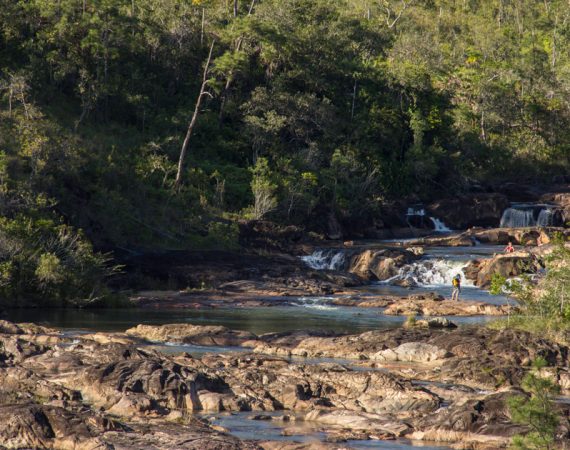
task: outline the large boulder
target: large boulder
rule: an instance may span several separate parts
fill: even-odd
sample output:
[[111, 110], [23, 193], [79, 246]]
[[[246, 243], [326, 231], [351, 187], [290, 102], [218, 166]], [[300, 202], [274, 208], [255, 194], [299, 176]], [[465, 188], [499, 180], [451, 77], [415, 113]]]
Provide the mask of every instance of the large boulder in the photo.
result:
[[[502, 393], [489, 396], [483, 400], [471, 400], [444, 410], [439, 413], [423, 417], [415, 423], [417, 431], [408, 436], [413, 439], [427, 439], [437, 441], [461, 441], [467, 444], [487, 444], [486, 448], [499, 448], [506, 447], [510, 442], [512, 436], [528, 430], [526, 428], [512, 423], [508, 411], [506, 400], [513, 393]], [[464, 448], [473, 448], [469, 446]]]
[[570, 236], [570, 230], [558, 227], [530, 227], [528, 228], [500, 228], [486, 229], [474, 228], [467, 231], [464, 235], [468, 236], [478, 241], [483, 244], [492, 244], [505, 245], [509, 242], [518, 245], [533, 246], [539, 244], [545, 244], [550, 242], [552, 236], [558, 234], [562, 234], [566, 236]]
[[356, 253], [352, 256], [348, 267], [348, 271], [366, 280], [385, 280], [398, 274], [399, 268], [421, 257], [413, 251], [389, 249], [381, 249], [379, 250], [366, 250]]
[[239, 242], [245, 248], [259, 248], [268, 251], [272, 251], [295, 254], [298, 253], [302, 245], [314, 245], [323, 241], [323, 237], [314, 233], [308, 233], [303, 228], [292, 225], [284, 226], [271, 221], [261, 220], [251, 220], [238, 222], [239, 228]]
[[384, 361], [397, 361], [420, 362], [425, 362], [443, 359], [451, 355], [445, 350], [433, 345], [420, 342], [407, 342], [393, 349], [389, 349], [383, 350], [371, 356], [371, 360]]
[[472, 261], [465, 270], [466, 276], [473, 281], [476, 286], [483, 288], [490, 288], [494, 274], [507, 278], [515, 277], [525, 273], [533, 273], [540, 269], [539, 261], [528, 252], [517, 252], [519, 253], [501, 254], [489, 259]]
[[247, 341], [258, 339], [252, 332], [231, 330], [223, 326], [205, 326], [186, 324], [171, 324], [158, 326], [146, 325], [141, 325], [126, 330], [126, 334], [157, 342], [172, 342], [199, 345], [228, 346], [237, 346]]
[[474, 226], [495, 227], [499, 226], [501, 217], [505, 209], [509, 207], [509, 201], [505, 195], [493, 193], [489, 194], [483, 193], [478, 193], [439, 200], [429, 205], [426, 209], [429, 214], [441, 220], [448, 226], [454, 229], [463, 229]]
[[381, 436], [385, 439], [392, 439], [396, 437], [401, 437], [410, 431], [410, 427], [405, 422], [399, 421], [388, 415], [380, 415], [371, 413], [350, 411], [344, 410], [328, 411], [320, 409], [310, 411], [303, 419], [310, 422], [314, 422], [331, 427], [354, 430], [364, 431], [370, 435]]
[[81, 450], [110, 450], [114, 447], [99, 439], [82, 417], [62, 408], [41, 406], [34, 403], [17, 405], [0, 405], [0, 442], [3, 448], [31, 448]]

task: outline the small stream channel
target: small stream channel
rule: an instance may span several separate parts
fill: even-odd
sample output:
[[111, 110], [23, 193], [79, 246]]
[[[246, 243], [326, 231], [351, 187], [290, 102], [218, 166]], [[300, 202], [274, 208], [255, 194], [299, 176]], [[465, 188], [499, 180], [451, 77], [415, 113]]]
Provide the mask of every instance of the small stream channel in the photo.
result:
[[[214, 424], [230, 430], [233, 435], [245, 440], [254, 440], [289, 441], [302, 443], [321, 442], [328, 436], [320, 430], [320, 424], [302, 421], [282, 420], [291, 416], [284, 416], [282, 412], [266, 412], [259, 414], [248, 412], [233, 413], [207, 414], [200, 415]], [[362, 449], [379, 449], [410, 450], [420, 448], [427, 450], [440, 450], [450, 448], [441, 446], [437, 443], [432, 443], [424, 441], [413, 441], [405, 439], [400, 439], [392, 441], [382, 441], [378, 440], [362, 441], [350, 440], [339, 445], [341, 448]], [[256, 415], [261, 416], [264, 420], [252, 420]]]

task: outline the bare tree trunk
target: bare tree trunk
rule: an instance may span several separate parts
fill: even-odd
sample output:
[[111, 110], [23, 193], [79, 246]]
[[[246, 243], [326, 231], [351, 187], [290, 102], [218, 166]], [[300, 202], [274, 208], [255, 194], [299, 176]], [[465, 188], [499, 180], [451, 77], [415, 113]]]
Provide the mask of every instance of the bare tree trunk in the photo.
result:
[[552, 32], [552, 47], [551, 64], [553, 68], [556, 66], [557, 50], [556, 43], [557, 45], [556, 39], [557, 41], [557, 35], [558, 15], [556, 15]]
[[252, 0], [252, 1], [248, 10], [248, 16], [252, 15], [253, 9], [255, 5], [256, 0]]
[[352, 99], [351, 116], [351, 122], [354, 118], [355, 109], [356, 103], [356, 99], [358, 86], [357, 85], [357, 80], [355, 77], [354, 84]]
[[196, 103], [193, 115], [189, 124], [187, 132], [180, 153], [177, 172], [174, 187], [177, 189], [181, 186], [184, 163], [188, 147], [192, 132], [197, 120], [203, 96], [208, 94], [207, 90], [208, 77], [208, 73], [214, 47], [215, 43], [213, 39], [210, 49], [207, 61], [204, 69], [202, 82], [199, 94]]
[[485, 126], [485, 112], [483, 109], [481, 112], [480, 122], [481, 138], [484, 141], [482, 142], [487, 142]]
[[238, 15], [238, 0], [234, 0], [233, 7], [233, 13], [234, 17], [237, 17]]
[[9, 95], [8, 99], [9, 109], [9, 117], [13, 116], [12, 115], [12, 103], [13, 95], [14, 91], [12, 86], [10, 86], [9, 89]]
[[402, 6], [402, 8], [397, 15], [395, 12], [395, 17], [391, 22], [392, 12], [389, 8], [385, 6], [384, 8], [387, 12], [387, 16], [386, 21], [388, 28], [393, 28], [401, 17], [404, 11], [407, 9], [408, 5], [404, 0], [401, 0]]

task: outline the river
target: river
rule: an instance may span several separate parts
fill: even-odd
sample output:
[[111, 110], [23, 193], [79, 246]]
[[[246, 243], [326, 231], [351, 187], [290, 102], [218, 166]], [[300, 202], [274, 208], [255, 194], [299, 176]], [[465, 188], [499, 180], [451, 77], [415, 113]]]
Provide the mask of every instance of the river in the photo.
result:
[[[7, 318], [15, 322], [32, 322], [62, 329], [71, 334], [92, 331], [123, 331], [138, 324], [149, 324], [186, 323], [198, 325], [223, 325], [232, 329], [250, 331], [257, 334], [297, 330], [330, 331], [350, 333], [401, 326], [406, 317], [384, 315], [381, 308], [360, 308], [332, 305], [335, 296], [322, 297], [275, 297], [275, 306], [251, 308], [180, 309], [172, 310], [135, 308], [87, 310], [53, 309], [11, 310], [7, 312]], [[441, 247], [427, 248], [423, 257], [417, 261], [402, 268], [397, 276], [389, 280], [370, 284], [359, 289], [361, 296], [383, 294], [405, 296], [415, 293], [428, 292], [449, 296], [451, 278], [458, 273], [463, 276], [462, 268], [472, 259], [490, 257], [502, 249], [495, 246], [477, 246], [473, 247]], [[318, 428], [306, 423], [301, 427], [279, 420], [251, 420], [251, 413], [203, 415], [209, 420], [228, 429], [232, 434], [245, 439], [259, 439], [284, 440], [297, 442], [322, 441], [326, 437]], [[431, 443], [402, 440], [398, 441], [346, 442], [346, 448], [366, 449], [370, 448], [407, 450], [418, 446], [433, 450], [445, 448]], [[341, 250], [329, 250], [314, 253], [307, 261], [323, 269], [340, 264], [343, 258]], [[463, 298], [497, 304], [504, 304], [509, 300], [504, 297], [495, 297], [464, 280]], [[244, 349], [161, 345], [156, 348], [169, 353], [186, 351], [196, 356], [209, 352], [230, 352]], [[496, 318], [481, 316], [471, 317], [448, 317], [459, 325], [484, 323]], [[415, 287], [411, 289], [394, 284], [404, 278], [411, 279]], [[374, 242], [358, 245], [398, 245], [392, 242]]]

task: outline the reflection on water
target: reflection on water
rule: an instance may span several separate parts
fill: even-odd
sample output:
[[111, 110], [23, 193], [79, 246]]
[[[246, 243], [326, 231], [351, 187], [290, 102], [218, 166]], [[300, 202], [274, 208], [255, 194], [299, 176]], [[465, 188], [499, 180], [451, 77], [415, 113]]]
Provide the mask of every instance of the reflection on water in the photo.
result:
[[[303, 443], [312, 442], [321, 442], [325, 440], [326, 434], [320, 430], [320, 424], [316, 423], [299, 421], [289, 422], [281, 420], [284, 412], [266, 412], [262, 413], [268, 420], [251, 420], [250, 417], [255, 414], [251, 412], [236, 413], [206, 414], [200, 415], [212, 423], [225, 428], [233, 435], [244, 440], [257, 440], [286, 441]], [[446, 449], [450, 447], [436, 446], [432, 443], [401, 439], [393, 441], [348, 441], [343, 447], [354, 449], [381, 449], [404, 450], [416, 450], [420, 448], [427, 450], [441, 450]]]
[[158, 325], [172, 323], [188, 323], [198, 325], [222, 325], [232, 329], [250, 331], [257, 334], [298, 330], [323, 330], [341, 332], [350, 332], [363, 331], [381, 328], [391, 328], [400, 326], [406, 318], [402, 317], [381, 316], [377, 310], [369, 311], [359, 308], [339, 307], [332, 309], [320, 309], [288, 306], [274, 306], [276, 307], [246, 308], [196, 309], [158, 310], [137, 308], [127, 309], [69, 310], [58, 309], [46, 310], [33, 309], [8, 311], [8, 319], [17, 322], [33, 322], [49, 326], [66, 329], [86, 329], [100, 331], [121, 331], [139, 324], [149, 324]]
[[[63, 329], [102, 331], [122, 331], [139, 324], [161, 325], [171, 323], [187, 323], [197, 325], [222, 325], [232, 329], [250, 331], [257, 334], [298, 330], [329, 331], [348, 333], [399, 327], [407, 318], [400, 316], [386, 316], [381, 314], [381, 310], [374, 308], [336, 307], [332, 309], [324, 309], [289, 306], [275, 306], [270, 307], [231, 309], [233, 308], [160, 310], [136, 308], [124, 309], [79, 310], [65, 309], [24, 309], [7, 311], [8, 320], [16, 322], [31, 322]], [[448, 317], [457, 324], [484, 323], [494, 319], [490, 317], [475, 316], [473, 317]]]

